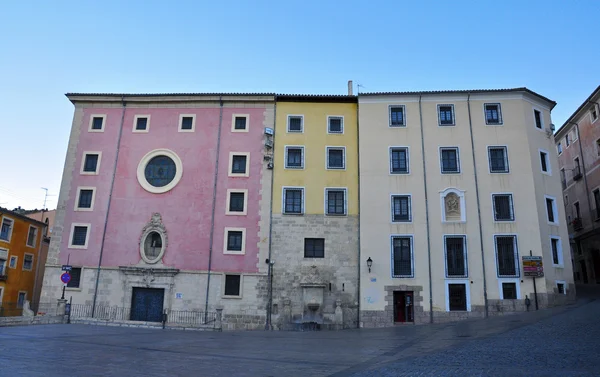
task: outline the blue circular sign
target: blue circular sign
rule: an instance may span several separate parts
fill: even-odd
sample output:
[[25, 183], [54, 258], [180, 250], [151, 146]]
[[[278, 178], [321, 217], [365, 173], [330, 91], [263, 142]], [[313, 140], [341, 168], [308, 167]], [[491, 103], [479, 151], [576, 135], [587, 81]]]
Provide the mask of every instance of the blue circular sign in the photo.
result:
[[69, 283], [71, 279], [71, 275], [67, 272], [65, 272], [60, 276], [61, 280], [64, 284], [68, 284]]

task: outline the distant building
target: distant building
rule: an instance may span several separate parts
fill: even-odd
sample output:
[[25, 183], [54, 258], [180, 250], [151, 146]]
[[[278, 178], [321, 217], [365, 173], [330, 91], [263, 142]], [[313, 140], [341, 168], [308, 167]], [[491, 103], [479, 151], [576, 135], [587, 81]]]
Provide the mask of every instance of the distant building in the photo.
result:
[[564, 198], [565, 210], [567, 216], [570, 244], [572, 251], [575, 276], [575, 282], [582, 284], [600, 284], [600, 169], [600, 94], [600, 85], [579, 107], [560, 128], [555, 134], [555, 138]]
[[54, 225], [56, 210], [39, 210], [35, 210], [27, 211], [21, 213], [28, 217], [46, 224], [46, 236], [51, 238]]

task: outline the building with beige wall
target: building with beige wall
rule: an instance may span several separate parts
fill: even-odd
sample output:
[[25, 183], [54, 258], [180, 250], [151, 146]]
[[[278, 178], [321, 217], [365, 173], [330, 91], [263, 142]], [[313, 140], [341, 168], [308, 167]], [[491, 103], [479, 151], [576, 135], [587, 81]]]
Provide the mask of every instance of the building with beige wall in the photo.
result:
[[359, 94], [360, 204], [360, 322], [362, 327], [384, 327], [399, 322], [437, 322], [526, 310], [526, 297], [535, 305], [533, 278], [524, 276], [521, 257], [530, 254], [543, 257], [544, 277], [536, 279], [537, 299], [539, 307], [551, 306], [574, 298], [573, 278], [557, 160], [550, 124], [550, 112], [555, 102], [525, 88], [502, 90], [380, 93]]

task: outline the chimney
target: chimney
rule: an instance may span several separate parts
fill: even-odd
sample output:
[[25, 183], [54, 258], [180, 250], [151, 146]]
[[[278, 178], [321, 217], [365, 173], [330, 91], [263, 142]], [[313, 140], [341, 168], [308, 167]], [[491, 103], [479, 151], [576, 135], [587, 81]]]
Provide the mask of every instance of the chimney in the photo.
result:
[[348, 82], [348, 94], [349, 96], [353, 95], [353, 82], [354, 81], [350, 80]]

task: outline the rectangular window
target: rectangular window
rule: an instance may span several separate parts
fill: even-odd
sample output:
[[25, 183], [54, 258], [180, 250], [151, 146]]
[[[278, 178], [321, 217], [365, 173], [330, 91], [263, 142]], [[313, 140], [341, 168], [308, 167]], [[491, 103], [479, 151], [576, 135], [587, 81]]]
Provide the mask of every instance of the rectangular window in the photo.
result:
[[[593, 191], [593, 194], [595, 206], [595, 219], [600, 219], [600, 189], [597, 189]], [[564, 204], [569, 204], [567, 203], [566, 203]]]
[[324, 238], [304, 238], [304, 258], [324, 258]]
[[1, 227], [0, 232], [0, 240], [3, 240], [9, 243], [12, 235], [13, 226], [14, 222], [12, 219], [7, 218], [3, 218]]
[[546, 204], [547, 216], [548, 222], [553, 223], [557, 222], [557, 218], [555, 202], [553, 198], [550, 198], [546, 197], [545, 200]]
[[493, 201], [494, 219], [496, 221], [514, 221], [514, 209], [513, 205], [512, 194], [492, 194]]
[[232, 192], [230, 193], [229, 204], [229, 212], [244, 212], [245, 194], [242, 192]]
[[243, 232], [241, 231], [228, 231], [227, 234], [227, 251], [242, 251], [243, 239]]
[[541, 129], [543, 129], [542, 118], [541, 112], [537, 110], [534, 109], [534, 114], [535, 124], [536, 128]]
[[103, 129], [104, 121], [104, 117], [93, 117], [92, 120], [91, 129], [94, 130], [101, 130]]
[[519, 277], [518, 258], [518, 253], [516, 245], [516, 236], [495, 236], [497, 271], [498, 277]]
[[390, 117], [389, 123], [390, 121], [389, 126], [392, 127], [405, 127], [405, 108], [402, 104], [402, 106], [390, 106], [389, 111], [390, 112], [389, 119]]
[[93, 198], [94, 190], [90, 189], [80, 189], [79, 194], [79, 196], [77, 208], [84, 209], [91, 209], [92, 207], [92, 202]]
[[232, 160], [231, 174], [246, 174], [247, 162], [247, 156], [245, 155], [233, 155]]
[[409, 167], [408, 148], [402, 147], [390, 147], [390, 170], [391, 174], [405, 174], [409, 173]]
[[304, 147], [291, 147], [285, 146], [285, 168], [296, 169], [304, 169]]
[[71, 272], [70, 270], [71, 279], [67, 284], [67, 288], [79, 288], [80, 284], [82, 268], [78, 267], [72, 267]]
[[597, 105], [594, 104], [591, 110], [590, 111], [591, 122], [593, 123], [594, 122], [598, 119], [598, 109]]
[[495, 103], [497, 104], [486, 104], [484, 105], [485, 111], [485, 116], [486, 124], [491, 125], [501, 125], [502, 121], [501, 108], [499, 103]]
[[325, 206], [327, 215], [346, 215], [346, 189], [326, 189], [326, 201]]
[[17, 264], [18, 258], [17, 256], [11, 256], [10, 259], [9, 264], [9, 268], [13, 269], [16, 268]]
[[569, 147], [570, 145], [570, 136], [568, 132], [565, 136], [565, 143], [566, 147]]
[[73, 226], [73, 231], [71, 243], [72, 246], [86, 246], [87, 242], [87, 238], [88, 228], [87, 226]]
[[452, 126], [455, 124], [454, 119], [454, 106], [452, 105], [438, 105], [438, 109], [439, 125], [442, 126]]
[[446, 277], [468, 277], [467, 266], [466, 243], [466, 236], [445, 236], [446, 267]]
[[[5, 281], [6, 279], [7, 270], [6, 265], [6, 259], [4, 259], [5, 257], [1, 258], [0, 259], [0, 281]], [[3, 249], [0, 249], [0, 251], [7, 253], [7, 250]]]
[[143, 131], [147, 130], [148, 120], [148, 118], [146, 117], [137, 117], [136, 119], [135, 130], [138, 131]]
[[26, 245], [29, 247], [34, 247], [36, 246], [37, 234], [38, 229], [36, 227], [30, 226], [29, 229]]
[[441, 172], [444, 174], [460, 173], [459, 155], [458, 148], [454, 147], [454, 148], [440, 148], [441, 168]]
[[247, 119], [247, 117], [237, 116], [235, 118], [234, 129], [237, 130], [246, 130], [247, 124], [246, 125]]
[[392, 273], [393, 277], [398, 278], [406, 277], [411, 278], [413, 277], [412, 248], [412, 237], [402, 236], [392, 236], [392, 260], [393, 258]]
[[450, 311], [466, 311], [467, 309], [466, 284], [448, 284], [448, 301], [449, 307], [448, 307]]
[[231, 275], [227, 274], [226, 276], [225, 274], [225, 282], [224, 295], [227, 296], [240, 296], [241, 287], [241, 275]]
[[328, 133], [343, 133], [343, 117], [328, 117]]
[[192, 131], [194, 128], [194, 120], [195, 120], [193, 116], [181, 116], [180, 125], [180, 130]]
[[18, 299], [17, 306], [18, 308], [22, 308], [24, 305], [24, 301], [25, 303], [27, 293], [25, 292], [19, 292], [18, 295]]
[[557, 145], [557, 151], [558, 155], [562, 154], [563, 150], [562, 145], [563, 144], [559, 142]]
[[289, 132], [293, 132], [302, 133], [303, 131], [303, 117], [301, 116], [288, 116], [288, 127], [287, 131]]
[[502, 289], [503, 299], [517, 299], [517, 290], [516, 283], [502, 283]]
[[577, 219], [581, 218], [580, 211], [580, 207], [579, 202], [575, 202], [574, 204], [575, 214]]
[[411, 222], [411, 197], [407, 195], [392, 195], [392, 222]]
[[327, 147], [327, 169], [345, 169], [345, 152], [344, 148], [334, 147]]
[[284, 214], [303, 214], [303, 188], [284, 188]]
[[508, 173], [509, 169], [507, 153], [507, 147], [503, 146], [495, 146], [493, 147], [488, 147], [488, 152], [490, 173]]
[[557, 282], [557, 290], [559, 294], [566, 294], [565, 288], [565, 284], [563, 283]]
[[552, 261], [553, 260], [553, 265], [562, 265], [562, 247], [560, 238], [551, 237]]
[[83, 172], [90, 173], [96, 173], [97, 171], [97, 167], [99, 159], [99, 155], [97, 154], [85, 154], [84, 161]]
[[24, 256], [22, 269], [27, 271], [31, 271], [33, 268], [33, 261], [34, 257], [33, 254], [29, 254], [25, 253]]
[[547, 173], [549, 173], [549, 166], [548, 155], [546, 152], [540, 151], [540, 158], [541, 168], [542, 172]]

